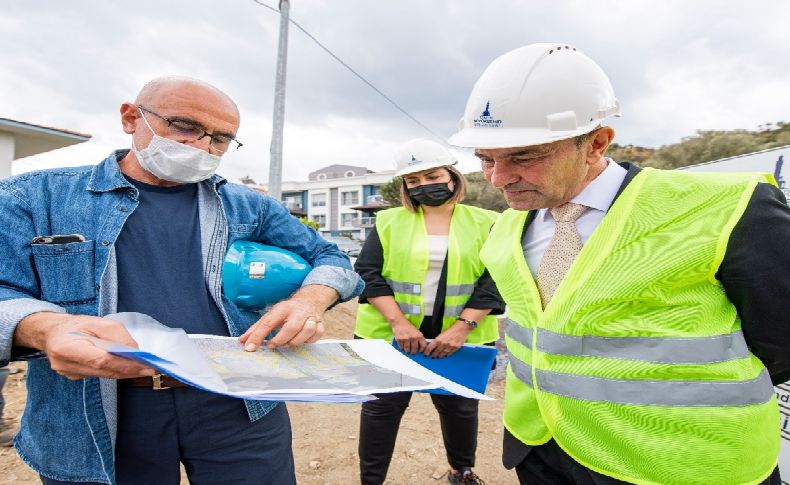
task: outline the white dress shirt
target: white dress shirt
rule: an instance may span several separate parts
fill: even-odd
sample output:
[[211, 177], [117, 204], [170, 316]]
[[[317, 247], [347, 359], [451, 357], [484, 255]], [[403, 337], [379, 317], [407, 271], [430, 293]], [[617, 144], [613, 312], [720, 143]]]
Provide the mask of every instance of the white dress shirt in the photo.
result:
[[[586, 242], [601, 221], [612, 204], [628, 171], [612, 160], [607, 158], [607, 167], [576, 196], [570, 201], [588, 207], [577, 220], [576, 224], [581, 237], [582, 243]], [[556, 223], [548, 208], [543, 208], [538, 210], [533, 220], [525, 232], [522, 241], [525, 257], [533, 277], [537, 280], [537, 271], [544, 254], [553, 236]]]
[[432, 316], [434, 309], [436, 296], [443, 266], [447, 255], [449, 236], [428, 235], [429, 262], [427, 271], [423, 285], [424, 311], [424, 316]]

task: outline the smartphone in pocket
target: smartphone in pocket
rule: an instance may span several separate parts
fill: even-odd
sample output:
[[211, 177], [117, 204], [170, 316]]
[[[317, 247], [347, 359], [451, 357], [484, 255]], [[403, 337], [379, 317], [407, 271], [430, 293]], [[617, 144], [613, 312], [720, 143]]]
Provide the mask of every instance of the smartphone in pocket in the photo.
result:
[[85, 242], [85, 237], [80, 234], [68, 234], [66, 235], [49, 235], [37, 236], [32, 239], [32, 244], [61, 244], [79, 242]]

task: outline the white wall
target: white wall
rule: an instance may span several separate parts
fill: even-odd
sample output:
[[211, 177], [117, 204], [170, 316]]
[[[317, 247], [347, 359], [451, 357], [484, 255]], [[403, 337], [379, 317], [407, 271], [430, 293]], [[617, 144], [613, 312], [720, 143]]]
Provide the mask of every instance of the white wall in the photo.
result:
[[8, 133], [0, 132], [0, 179], [8, 177], [11, 175], [11, 164], [14, 159], [15, 147], [15, 139], [13, 135]]
[[781, 445], [779, 461], [780, 474], [784, 481], [790, 476], [790, 383], [786, 383], [776, 387], [777, 398], [779, 402], [780, 410], [780, 422], [781, 436], [782, 440]]
[[780, 175], [784, 182], [784, 188], [790, 187], [790, 146], [786, 146], [776, 148], [699, 164], [687, 167], [679, 168], [683, 170], [705, 172], [759, 172], [773, 174], [775, 169], [777, 161], [781, 155], [783, 158], [782, 170]]

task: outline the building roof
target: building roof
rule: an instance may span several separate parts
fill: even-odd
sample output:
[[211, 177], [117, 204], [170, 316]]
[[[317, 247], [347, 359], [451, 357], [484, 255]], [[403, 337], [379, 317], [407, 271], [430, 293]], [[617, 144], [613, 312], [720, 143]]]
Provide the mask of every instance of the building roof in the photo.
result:
[[239, 179], [240, 183], [261, 193], [268, 196], [268, 191], [266, 187], [258, 184], [249, 176], [245, 176]]
[[290, 181], [284, 180], [281, 187], [282, 193], [288, 193], [335, 188], [341, 188], [354, 186], [375, 185], [381, 185], [390, 181], [394, 176], [394, 170], [374, 172], [368, 170], [368, 173], [351, 177], [328, 178], [320, 180], [314, 180]]
[[14, 159], [26, 157], [87, 141], [93, 136], [73, 131], [40, 125], [0, 117], [0, 133], [9, 133], [15, 137]]
[[319, 169], [308, 174], [308, 180], [315, 181], [313, 180], [333, 179], [347, 177], [362, 176], [369, 173], [374, 173], [373, 171], [365, 167], [340, 164], [333, 164]]

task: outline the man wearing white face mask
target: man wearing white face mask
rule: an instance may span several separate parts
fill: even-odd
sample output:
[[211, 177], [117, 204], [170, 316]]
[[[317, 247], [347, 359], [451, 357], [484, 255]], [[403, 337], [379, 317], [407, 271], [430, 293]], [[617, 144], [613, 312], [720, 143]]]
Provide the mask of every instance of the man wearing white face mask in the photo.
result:
[[[266, 343], [271, 347], [316, 341], [324, 332], [320, 317], [331, 304], [358, 296], [364, 286], [343, 252], [289, 215], [281, 203], [214, 175], [223, 154], [241, 146], [235, 136], [239, 126], [239, 110], [227, 95], [205, 82], [187, 78], [158, 78], [145, 85], [134, 102], [123, 103], [120, 109], [123, 130], [132, 136], [130, 150], [119, 150], [97, 165], [41, 171], [0, 180], [0, 254], [5, 255], [0, 270], [0, 367], [15, 358], [30, 358], [27, 408], [14, 444], [26, 463], [38, 471], [44, 484], [82, 483], [179, 484], [182, 462], [192, 483], [295, 483], [289, 419], [284, 404], [269, 402], [246, 402], [200, 391], [159, 375], [152, 369], [109, 354], [74, 333], [86, 334], [137, 347], [122, 325], [101, 316], [127, 311], [146, 313], [166, 325], [195, 333], [237, 336], [246, 350], [256, 350], [275, 327], [280, 332]], [[296, 294], [272, 307], [264, 316], [238, 308], [221, 294], [221, 266], [227, 247], [240, 238], [289, 249], [306, 259], [313, 268]]]
[[166, 118], [138, 104], [137, 108], [145, 124], [154, 135], [146, 148], [139, 150], [132, 144], [132, 151], [139, 164], [148, 172], [161, 180], [179, 183], [190, 183], [199, 182], [212, 176], [220, 164], [221, 156], [157, 135], [146, 118], [145, 111], [167, 122], [167, 131], [177, 136], [180, 135], [188, 139], [210, 136], [210, 150], [214, 151], [227, 150], [231, 143], [240, 144], [235, 138], [229, 135], [218, 134], [210, 135], [199, 125], [189, 121]]

